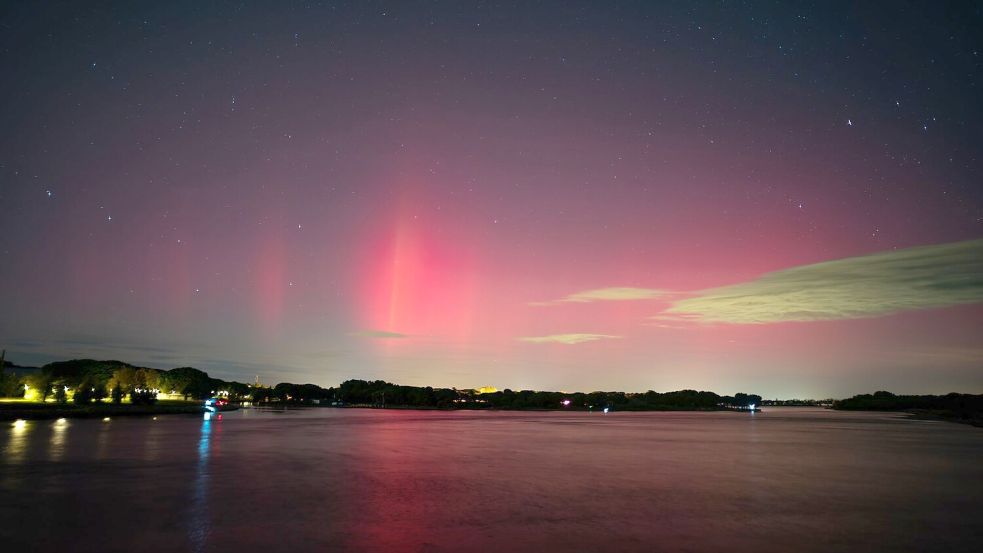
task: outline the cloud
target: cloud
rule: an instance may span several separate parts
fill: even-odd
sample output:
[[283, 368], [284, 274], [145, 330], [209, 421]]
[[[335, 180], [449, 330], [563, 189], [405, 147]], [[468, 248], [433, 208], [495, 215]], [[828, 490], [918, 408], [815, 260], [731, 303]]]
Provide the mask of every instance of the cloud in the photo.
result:
[[897, 250], [801, 266], [765, 274], [755, 280], [697, 292], [696, 296], [677, 301], [656, 319], [689, 320], [714, 323], [759, 324], [792, 321], [811, 321], [875, 317], [903, 311], [983, 302], [983, 239]]
[[352, 336], [371, 338], [396, 339], [409, 337], [409, 335], [396, 332], [369, 329], [351, 333], [349, 334]]
[[663, 290], [631, 287], [609, 287], [583, 291], [571, 294], [559, 300], [540, 302], [531, 302], [530, 305], [541, 306], [554, 305], [560, 303], [589, 303], [599, 301], [615, 301], [648, 300], [660, 298], [669, 293]]
[[569, 345], [605, 339], [620, 339], [621, 336], [599, 334], [581, 333], [572, 333], [568, 334], [562, 334], [534, 337], [522, 337], [517, 340], [530, 343], [557, 343]]

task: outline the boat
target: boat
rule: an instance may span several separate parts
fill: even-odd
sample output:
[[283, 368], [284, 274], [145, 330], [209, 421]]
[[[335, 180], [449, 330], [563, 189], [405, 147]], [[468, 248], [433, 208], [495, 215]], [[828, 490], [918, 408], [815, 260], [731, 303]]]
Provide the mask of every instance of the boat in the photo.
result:
[[205, 400], [203, 407], [206, 412], [214, 413], [217, 412], [231, 410], [236, 408], [230, 404], [226, 398], [212, 397]]

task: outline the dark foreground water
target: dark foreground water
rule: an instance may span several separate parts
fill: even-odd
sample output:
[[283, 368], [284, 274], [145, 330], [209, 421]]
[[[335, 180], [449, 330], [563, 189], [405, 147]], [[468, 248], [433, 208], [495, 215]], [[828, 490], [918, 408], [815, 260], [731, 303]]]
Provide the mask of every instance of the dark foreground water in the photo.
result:
[[221, 420], [182, 416], [139, 419], [36, 421], [0, 427], [0, 542], [2, 551], [595, 551], [978, 551], [983, 537], [983, 430], [949, 423], [918, 421], [899, 415], [784, 408], [757, 413], [514, 413], [387, 411], [318, 409], [279, 413], [250, 410], [226, 413]]

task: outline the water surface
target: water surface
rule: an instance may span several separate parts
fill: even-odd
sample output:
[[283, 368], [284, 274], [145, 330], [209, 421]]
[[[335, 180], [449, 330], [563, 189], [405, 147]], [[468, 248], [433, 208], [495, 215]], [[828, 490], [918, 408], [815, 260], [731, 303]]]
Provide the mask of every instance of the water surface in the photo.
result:
[[0, 426], [0, 540], [6, 551], [278, 551], [826, 551], [975, 551], [983, 536], [983, 430], [951, 423], [920, 421], [896, 414], [836, 412], [818, 409], [774, 408], [754, 415], [728, 412], [688, 413], [435, 412], [318, 409], [277, 412], [250, 410], [225, 413], [220, 420], [186, 416], [100, 420], [36, 421]]

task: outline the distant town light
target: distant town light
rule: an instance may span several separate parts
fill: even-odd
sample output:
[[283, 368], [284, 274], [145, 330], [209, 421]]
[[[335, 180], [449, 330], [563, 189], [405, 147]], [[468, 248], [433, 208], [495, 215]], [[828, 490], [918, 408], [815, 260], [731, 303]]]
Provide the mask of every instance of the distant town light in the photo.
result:
[[56, 420], [56, 425], [63, 425], [67, 423], [67, 419], [65, 418], [60, 418]]
[[561, 402], [563, 406], [568, 406], [571, 404], [571, 400], [567, 399], [566, 399]]
[[22, 419], [17, 419], [13, 424], [14, 428], [17, 429], [22, 429], [26, 427], [26, 420]]
[[105, 417], [101, 420], [103, 420], [103, 422], [109, 422], [111, 420], [110, 417]]
[[607, 407], [606, 406], [603, 410], [603, 414], [604, 412], [605, 414], [609, 412], [609, 408]]

